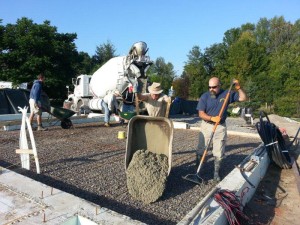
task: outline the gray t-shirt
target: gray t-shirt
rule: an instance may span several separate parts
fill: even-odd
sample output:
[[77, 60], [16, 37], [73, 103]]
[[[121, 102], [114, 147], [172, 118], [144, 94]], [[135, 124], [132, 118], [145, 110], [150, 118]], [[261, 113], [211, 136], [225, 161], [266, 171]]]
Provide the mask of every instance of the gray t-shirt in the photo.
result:
[[145, 102], [145, 106], [148, 112], [149, 116], [156, 117], [165, 117], [167, 106], [167, 102], [171, 100], [170, 99], [167, 95], [161, 93], [157, 101], [152, 99], [150, 94], [148, 92], [147, 94], [143, 94], [144, 97], [146, 97], [144, 101]]

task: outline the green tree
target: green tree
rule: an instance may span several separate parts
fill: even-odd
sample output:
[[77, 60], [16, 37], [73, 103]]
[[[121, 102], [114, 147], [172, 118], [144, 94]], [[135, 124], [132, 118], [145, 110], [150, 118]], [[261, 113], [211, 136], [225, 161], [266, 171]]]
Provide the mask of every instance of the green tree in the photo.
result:
[[188, 56], [188, 60], [185, 65], [184, 68], [185, 73], [188, 78], [189, 84], [189, 98], [192, 99], [198, 99], [201, 94], [207, 90], [207, 85], [209, 77], [209, 75], [205, 67], [203, 54], [202, 54], [199, 46], [194, 46], [187, 56]]
[[275, 104], [275, 108], [277, 112], [281, 114], [288, 113], [288, 115], [295, 115], [300, 116], [299, 111], [300, 99], [299, 95], [300, 91], [300, 54], [299, 56], [300, 48], [300, 41], [296, 42], [290, 46], [282, 47], [281, 51], [278, 51], [272, 55], [272, 61], [271, 66], [272, 76], [275, 81], [275, 87], [279, 90], [273, 93]]
[[271, 47], [270, 40], [270, 21], [265, 18], [261, 18], [257, 24], [254, 33], [258, 44], [265, 46], [266, 50], [266, 52], [270, 52], [270, 45]]
[[164, 58], [162, 57], [158, 57], [155, 61], [153, 65], [150, 67], [150, 71], [148, 73], [149, 78], [150, 82], [157, 82], [161, 83], [161, 85], [164, 91], [164, 93], [168, 94], [168, 91], [172, 85], [172, 83], [175, 77], [175, 73], [173, 64], [169, 62], [167, 63], [166, 63]]
[[58, 33], [56, 27], [51, 26], [49, 21], [46, 21], [42, 24], [36, 24], [31, 20], [26, 18], [22, 18], [17, 20], [16, 24], [8, 24], [2, 28], [1, 42], [0, 63], [1, 67], [0, 74], [0, 80], [11, 81], [15, 84], [26, 82], [31, 82], [36, 79], [37, 75], [42, 72], [46, 75], [46, 86], [44, 89], [50, 98], [60, 98], [65, 95], [65, 89], [66, 81], [71, 81], [71, 79], [77, 72], [75, 68], [78, 59], [78, 55], [74, 41], [78, 35], [68, 33], [64, 34]]
[[227, 65], [228, 51], [228, 47], [223, 43], [219, 43], [221, 44], [214, 44], [208, 48], [205, 49], [204, 58], [204, 65], [206, 69], [206, 70], [210, 77], [215, 76], [220, 77], [221, 81], [226, 80], [228, 76]]
[[[254, 101], [260, 100], [261, 101], [266, 101], [266, 98], [264, 96], [266, 92], [270, 91], [271, 86], [269, 86], [264, 82], [262, 83], [260, 78], [268, 68], [268, 61], [265, 55], [265, 48], [257, 43], [255, 37], [252, 32], [245, 31], [247, 32], [242, 33], [240, 38], [234, 43], [230, 47], [228, 51], [228, 69], [229, 74], [228, 78], [226, 82], [230, 83], [231, 79], [235, 78], [239, 80], [244, 87], [247, 81], [251, 84], [257, 86], [261, 86], [261, 89], [255, 88], [250, 88], [248, 85], [251, 96], [251, 99]], [[253, 90], [256, 90], [256, 94], [253, 93]], [[265, 84], [265, 87], [260, 85]]]
[[96, 51], [94, 55], [92, 57], [93, 68], [93, 72], [94, 72], [107, 62], [109, 60], [112, 58], [118, 56], [115, 54], [116, 50], [115, 46], [108, 40], [106, 43], [101, 44], [101, 45], [96, 47]]
[[78, 56], [78, 60], [76, 69], [79, 75], [80, 74], [92, 74], [92, 69], [93, 62], [92, 64], [92, 59], [89, 55], [88, 53], [84, 52], [79, 52]]
[[223, 42], [227, 47], [231, 46], [234, 43], [239, 39], [241, 32], [240, 28], [233, 28], [229, 30], [224, 33]]
[[173, 80], [173, 84], [172, 85], [176, 96], [184, 99], [188, 99], [189, 95], [189, 79], [184, 70], [182, 74], [178, 79], [178, 77]]

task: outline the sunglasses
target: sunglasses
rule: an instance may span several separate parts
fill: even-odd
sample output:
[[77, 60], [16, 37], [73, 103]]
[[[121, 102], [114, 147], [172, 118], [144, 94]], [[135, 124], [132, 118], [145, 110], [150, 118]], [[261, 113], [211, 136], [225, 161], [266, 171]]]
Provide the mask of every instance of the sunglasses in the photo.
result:
[[218, 85], [216, 86], [208, 86], [209, 89], [215, 89], [219, 86]]

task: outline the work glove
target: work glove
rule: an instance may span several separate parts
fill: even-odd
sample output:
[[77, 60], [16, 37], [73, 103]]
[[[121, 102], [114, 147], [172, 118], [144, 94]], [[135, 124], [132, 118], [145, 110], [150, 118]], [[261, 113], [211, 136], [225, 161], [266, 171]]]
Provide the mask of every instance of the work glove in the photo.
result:
[[221, 119], [220, 116], [212, 116], [210, 119], [211, 121], [216, 123], [220, 123]]
[[232, 82], [235, 86], [235, 89], [238, 90], [241, 88], [241, 87], [238, 80], [237, 79], [233, 79]]

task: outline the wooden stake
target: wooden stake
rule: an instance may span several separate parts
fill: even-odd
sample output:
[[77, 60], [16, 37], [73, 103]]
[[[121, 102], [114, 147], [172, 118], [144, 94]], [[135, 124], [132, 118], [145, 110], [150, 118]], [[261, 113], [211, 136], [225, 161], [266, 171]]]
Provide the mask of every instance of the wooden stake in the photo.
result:
[[19, 154], [34, 154], [32, 149], [16, 149], [16, 153]]

